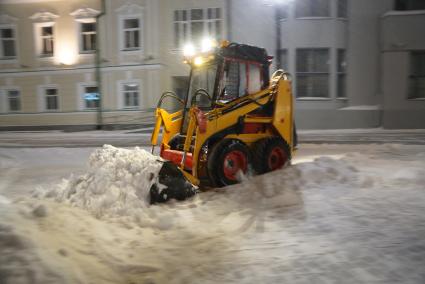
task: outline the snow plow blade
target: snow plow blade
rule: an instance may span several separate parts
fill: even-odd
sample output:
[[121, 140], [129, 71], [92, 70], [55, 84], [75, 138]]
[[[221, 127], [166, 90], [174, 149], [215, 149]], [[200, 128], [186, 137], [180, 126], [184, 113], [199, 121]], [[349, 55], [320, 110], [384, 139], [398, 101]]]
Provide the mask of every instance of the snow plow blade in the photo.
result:
[[[158, 203], [162, 203], [166, 202], [171, 199], [175, 199], [181, 201], [193, 196], [198, 192], [197, 187], [192, 184], [188, 180], [177, 166], [170, 162], [166, 161], [159, 172], [159, 186], [155, 182], [150, 189], [150, 203], [153, 204]], [[163, 189], [161, 185], [166, 186]]]

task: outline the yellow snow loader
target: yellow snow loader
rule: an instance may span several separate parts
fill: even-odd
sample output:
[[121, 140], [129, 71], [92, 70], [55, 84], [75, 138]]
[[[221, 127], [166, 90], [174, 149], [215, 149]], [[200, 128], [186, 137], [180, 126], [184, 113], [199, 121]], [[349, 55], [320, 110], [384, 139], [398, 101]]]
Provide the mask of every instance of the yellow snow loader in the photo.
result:
[[[256, 174], [263, 174], [283, 167], [290, 162], [296, 146], [296, 134], [293, 113], [293, 99], [289, 74], [280, 69], [270, 76], [269, 70], [272, 59], [263, 48], [224, 41], [217, 47], [195, 54], [193, 47], [188, 47], [184, 62], [191, 66], [188, 90], [183, 99], [172, 92], [167, 92], [162, 95], [157, 106], [155, 126], [151, 136], [152, 154], [158, 142], [162, 128], [162, 140], [159, 145], [160, 155], [165, 161], [159, 175], [159, 183], [165, 186], [159, 189], [155, 183], [150, 190], [151, 203], [164, 202], [172, 198], [182, 200], [195, 194], [198, 187], [220, 187], [237, 183], [243, 175], [249, 171]], [[166, 98], [172, 98], [178, 107], [178, 111], [170, 112], [163, 108], [163, 103]]]

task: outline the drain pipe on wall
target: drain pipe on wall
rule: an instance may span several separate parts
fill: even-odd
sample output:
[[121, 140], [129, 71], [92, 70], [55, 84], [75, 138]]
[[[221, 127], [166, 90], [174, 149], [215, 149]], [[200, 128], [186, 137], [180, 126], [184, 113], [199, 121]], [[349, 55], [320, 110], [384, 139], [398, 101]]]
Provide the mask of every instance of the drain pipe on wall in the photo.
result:
[[275, 32], [276, 40], [275, 38], [276, 50], [276, 61], [275, 59], [276, 65], [276, 70], [282, 68], [283, 68], [280, 55], [281, 53], [281, 37], [282, 37], [281, 33], [281, 29], [280, 12], [279, 14], [280, 9], [283, 9], [282, 4], [276, 3], [275, 4], [274, 8], [275, 26]]
[[233, 5], [232, 4], [232, 0], [227, 0], [226, 3], [226, 18], [227, 36], [227, 40], [231, 42], [232, 42], [232, 9]]
[[95, 69], [95, 73], [96, 81], [98, 92], [98, 97], [97, 120], [97, 124], [96, 129], [100, 130], [103, 126], [103, 116], [102, 111], [103, 113], [102, 100], [103, 102], [102, 95], [102, 90], [101, 67], [101, 61], [100, 38], [100, 27], [99, 22], [100, 18], [106, 14], [106, 5], [105, 0], [101, 0], [101, 11], [96, 17], [96, 46]]

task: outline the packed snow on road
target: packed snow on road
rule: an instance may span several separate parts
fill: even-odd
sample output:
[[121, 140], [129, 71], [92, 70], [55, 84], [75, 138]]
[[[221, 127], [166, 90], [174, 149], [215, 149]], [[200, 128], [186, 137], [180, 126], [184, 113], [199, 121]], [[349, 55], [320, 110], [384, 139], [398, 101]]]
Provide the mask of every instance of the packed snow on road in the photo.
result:
[[155, 156], [140, 148], [117, 148], [106, 145], [102, 148], [78, 148], [0, 149], [0, 283], [425, 283], [425, 146], [387, 144], [383, 145], [311, 145], [302, 145], [290, 167], [261, 176], [244, 176], [241, 184], [202, 193], [184, 202], [171, 202], [160, 205], [150, 205], [148, 201], [149, 188], [156, 179], [161, 165]]

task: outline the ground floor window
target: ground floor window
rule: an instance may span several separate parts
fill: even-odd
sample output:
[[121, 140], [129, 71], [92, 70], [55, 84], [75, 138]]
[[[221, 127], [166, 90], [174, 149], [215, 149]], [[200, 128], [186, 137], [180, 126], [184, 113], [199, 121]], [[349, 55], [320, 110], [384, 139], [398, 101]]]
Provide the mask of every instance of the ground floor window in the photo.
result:
[[187, 93], [188, 88], [189, 84], [189, 77], [185, 76], [175, 76], [177, 77], [173, 77], [173, 90], [177, 97], [181, 98], [179, 99], [184, 99]]
[[135, 83], [124, 83], [123, 86], [123, 94], [124, 108], [135, 108], [139, 107], [139, 84]]
[[410, 53], [410, 67], [409, 86], [408, 99], [425, 99], [425, 51], [415, 51]]
[[83, 92], [84, 108], [87, 109], [95, 109], [99, 107], [99, 102], [100, 102], [99, 98], [99, 94], [97, 86], [86, 86], [83, 88]]
[[58, 90], [55, 88], [47, 88], [44, 90], [45, 102], [45, 110], [49, 111], [54, 110], [58, 110], [59, 108], [59, 101]]
[[22, 110], [21, 109], [21, 103], [20, 92], [17, 90], [8, 90], [7, 93], [8, 105], [8, 109], [10, 112], [14, 112]]
[[329, 97], [329, 77], [330, 73], [329, 68], [329, 49], [324, 48], [304, 49], [296, 49], [296, 78], [297, 82], [296, 89], [297, 98], [307, 97], [308, 98], [325, 98]]
[[345, 98], [347, 97], [346, 92], [346, 70], [347, 66], [346, 59], [346, 51], [343, 49], [338, 49], [337, 52], [337, 98]]
[[395, 10], [405, 11], [408, 10], [424, 10], [425, 8], [425, 1], [423, 0], [396, 0], [395, 3]]

